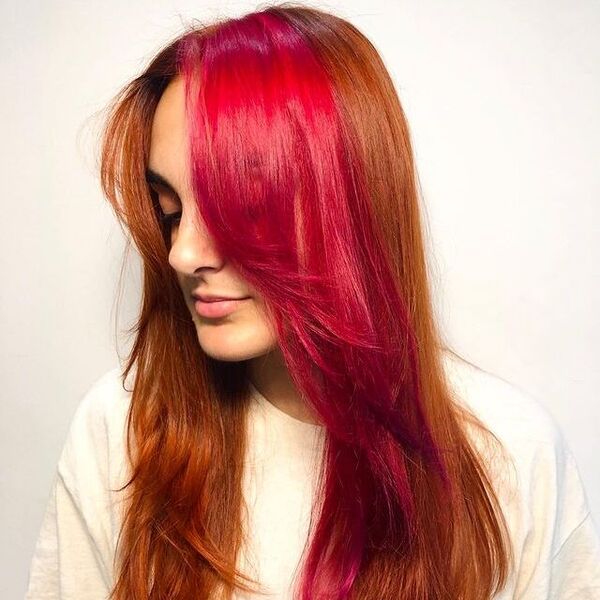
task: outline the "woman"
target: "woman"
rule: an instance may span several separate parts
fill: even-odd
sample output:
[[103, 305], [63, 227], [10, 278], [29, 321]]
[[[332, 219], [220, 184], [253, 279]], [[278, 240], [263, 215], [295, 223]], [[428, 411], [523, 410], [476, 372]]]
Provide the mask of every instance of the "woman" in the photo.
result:
[[144, 274], [143, 304], [127, 366], [106, 373], [85, 395], [71, 423], [31, 567], [28, 598], [127, 599], [258, 598], [261, 591], [275, 598], [378, 600], [600, 598], [600, 546], [573, 456], [550, 414], [521, 390], [462, 360], [443, 344], [432, 312], [409, 128], [391, 80], [375, 48], [354, 26], [334, 15], [289, 3], [190, 29], [162, 49], [144, 72], [123, 89], [112, 104], [103, 139], [101, 170], [102, 189], [142, 255]]

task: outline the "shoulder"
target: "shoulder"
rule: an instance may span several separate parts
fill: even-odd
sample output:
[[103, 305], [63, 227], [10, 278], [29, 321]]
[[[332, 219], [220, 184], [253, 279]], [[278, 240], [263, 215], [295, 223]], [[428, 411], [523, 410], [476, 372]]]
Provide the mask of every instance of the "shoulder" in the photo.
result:
[[122, 494], [118, 488], [124, 485], [129, 471], [125, 448], [126, 422], [131, 394], [129, 385], [123, 383], [120, 369], [116, 367], [107, 371], [91, 383], [80, 399], [73, 413], [58, 461], [53, 487], [38, 544], [42, 553], [34, 559], [35, 585], [47, 585], [47, 570], [53, 568], [45, 566], [60, 558], [62, 574], [71, 586], [84, 586], [97, 574], [98, 587], [101, 581], [110, 581], [112, 569], [112, 557], [115, 550], [119, 529]]
[[535, 448], [562, 449], [565, 445], [565, 439], [555, 418], [543, 404], [529, 392], [495, 374], [470, 363], [451, 353], [443, 353], [444, 368], [452, 387], [457, 393], [460, 401], [475, 413], [502, 441], [516, 451], [526, 447]]
[[[546, 407], [532, 394], [492, 373], [479, 368], [448, 352], [443, 355], [444, 366], [448, 379], [460, 402], [479, 418], [501, 443], [510, 460], [511, 468], [510, 474], [498, 468], [490, 455], [486, 455], [502, 508], [506, 517], [514, 548], [517, 568], [513, 589], [517, 595], [532, 594], [536, 597], [545, 597], [550, 593], [551, 573], [555, 573], [559, 560], [581, 561], [587, 556], [589, 561], [600, 560], [600, 543], [591, 518], [588, 499], [576, 460], [560, 426]], [[574, 540], [582, 540], [583, 547], [576, 547]], [[479, 446], [477, 437], [474, 442], [481, 449], [488, 446]], [[581, 585], [590, 585], [583, 579]], [[598, 572], [594, 581], [598, 584]]]
[[454, 355], [449, 354], [444, 357], [445, 369], [452, 387], [457, 394], [459, 402], [467, 407], [494, 435], [501, 443], [516, 468], [521, 494], [527, 496], [529, 501], [534, 501], [537, 492], [549, 501], [552, 495], [557, 502], [560, 497], [572, 484], [571, 480], [578, 472], [574, 457], [561, 428], [553, 415], [538, 399], [515, 384], [465, 361]]
[[125, 426], [131, 397], [131, 389], [129, 381], [123, 382], [120, 367], [114, 367], [104, 373], [93, 382], [81, 397], [72, 416], [58, 464], [58, 471], [74, 492], [84, 482], [89, 485], [92, 476], [106, 484], [116, 476], [124, 461]]
[[130, 389], [131, 383], [129, 380], [125, 382], [123, 380], [120, 367], [114, 367], [104, 373], [91, 383], [78, 404], [74, 416], [74, 420], [84, 416], [88, 419], [112, 420], [129, 402], [131, 393]]

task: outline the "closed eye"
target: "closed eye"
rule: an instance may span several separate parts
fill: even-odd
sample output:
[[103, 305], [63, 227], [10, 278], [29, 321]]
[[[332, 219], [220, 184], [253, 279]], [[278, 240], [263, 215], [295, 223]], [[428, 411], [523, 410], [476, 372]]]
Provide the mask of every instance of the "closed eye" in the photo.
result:
[[159, 214], [159, 220], [162, 226], [168, 229], [172, 227], [174, 224], [179, 223], [182, 215], [182, 211], [179, 211], [171, 213], [163, 213], [162, 210]]
[[159, 200], [160, 192], [155, 189], [153, 185], [150, 185], [149, 192], [152, 199], [154, 209], [158, 219], [159, 223], [164, 230], [169, 231], [174, 225], [180, 221], [182, 214], [182, 210], [168, 212], [164, 211]]

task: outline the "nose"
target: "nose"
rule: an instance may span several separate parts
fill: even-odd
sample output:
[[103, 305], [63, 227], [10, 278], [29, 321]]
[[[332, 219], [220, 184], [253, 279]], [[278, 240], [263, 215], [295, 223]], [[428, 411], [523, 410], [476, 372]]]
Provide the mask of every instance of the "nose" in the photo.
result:
[[215, 248], [210, 235], [203, 224], [196, 218], [190, 218], [184, 213], [179, 224], [172, 229], [171, 236], [171, 245], [168, 259], [170, 264], [175, 270], [183, 275], [192, 276], [202, 268], [207, 267], [217, 269], [222, 266], [222, 260]]

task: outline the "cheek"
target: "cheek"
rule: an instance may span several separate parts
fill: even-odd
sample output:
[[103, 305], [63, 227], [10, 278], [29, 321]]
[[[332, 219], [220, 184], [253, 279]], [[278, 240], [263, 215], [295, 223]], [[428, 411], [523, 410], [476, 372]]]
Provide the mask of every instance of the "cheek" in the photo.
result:
[[242, 309], [231, 315], [231, 324], [239, 326], [253, 332], [257, 339], [260, 339], [265, 342], [274, 338], [275, 332], [273, 328], [264, 304], [260, 298], [252, 297]]

